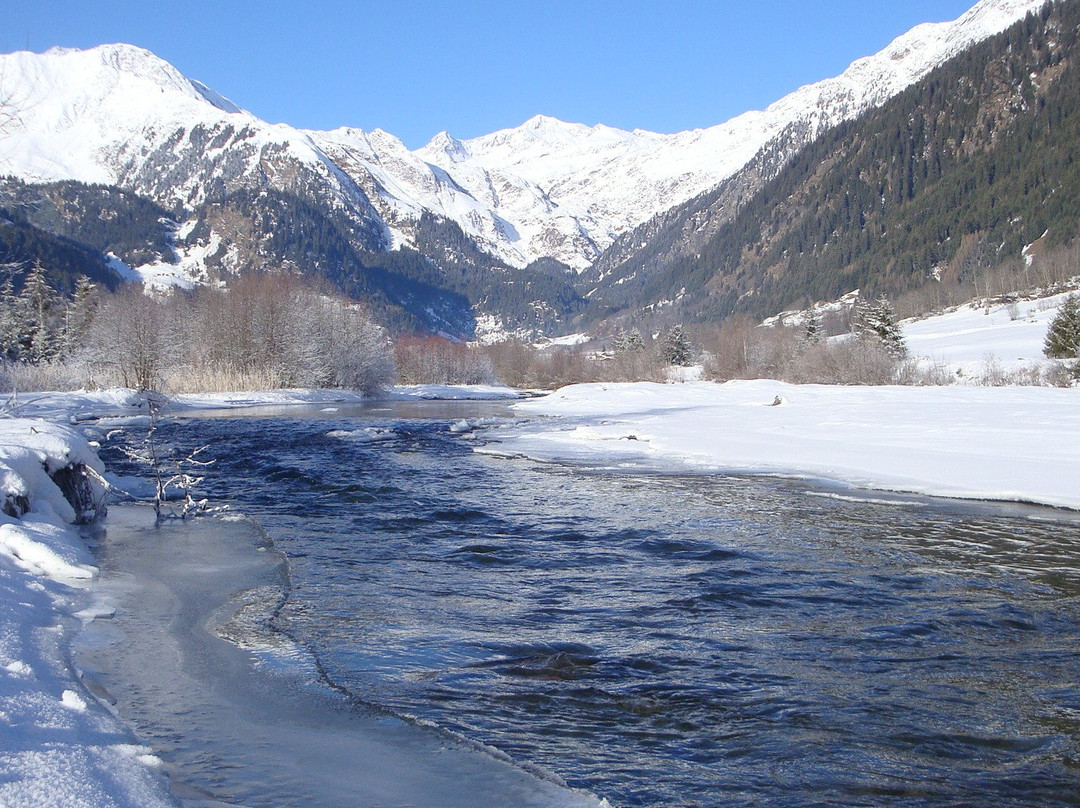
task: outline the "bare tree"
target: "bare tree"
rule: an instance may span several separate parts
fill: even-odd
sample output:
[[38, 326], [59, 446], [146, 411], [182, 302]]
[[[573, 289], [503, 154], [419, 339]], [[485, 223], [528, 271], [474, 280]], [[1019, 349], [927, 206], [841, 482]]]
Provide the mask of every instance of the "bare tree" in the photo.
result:
[[165, 359], [164, 311], [161, 302], [144, 294], [141, 285], [132, 285], [103, 300], [87, 332], [86, 344], [83, 349], [84, 357], [91, 365], [112, 374], [124, 386], [144, 390], [153, 390], [159, 386]]

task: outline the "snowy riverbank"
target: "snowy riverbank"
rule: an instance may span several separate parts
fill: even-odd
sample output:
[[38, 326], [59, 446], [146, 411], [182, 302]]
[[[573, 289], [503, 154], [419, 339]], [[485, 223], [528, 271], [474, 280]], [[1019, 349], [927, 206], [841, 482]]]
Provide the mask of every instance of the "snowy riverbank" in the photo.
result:
[[[1013, 387], [849, 387], [793, 386], [771, 380], [725, 383], [577, 385], [512, 405], [523, 415], [539, 416], [499, 430], [481, 451], [526, 455], [542, 460], [806, 476], [854, 486], [953, 497], [1030, 502], [1080, 510], [1076, 472], [1080, 465], [1080, 389]], [[18, 418], [0, 420], [0, 482], [12, 513], [30, 505], [23, 516], [0, 515], [0, 804], [15, 806], [105, 805], [134, 806], [174, 805], [157, 758], [90, 694], [69, 660], [69, 641], [82, 622], [98, 614], [89, 586], [97, 570], [72, 523], [76, 515], [46, 471], [81, 462], [103, 472], [89, 440], [115, 419], [145, 414], [145, 399], [128, 389], [22, 396]], [[177, 411], [266, 406], [346, 404], [360, 401], [333, 391], [288, 391], [268, 393], [179, 397], [170, 404]], [[517, 393], [506, 387], [448, 391], [429, 388], [396, 389], [394, 398], [513, 398]]]
[[97, 571], [72, 522], [77, 516], [47, 472], [84, 462], [99, 472], [103, 470], [87, 440], [70, 428], [34, 419], [0, 419], [0, 488], [10, 514], [29, 508], [19, 519], [7, 513], [0, 515], [0, 804], [7, 806], [174, 806], [158, 767], [161, 762], [89, 694], [69, 660], [69, 642], [81, 623], [97, 614], [88, 587]]
[[522, 414], [553, 417], [503, 431], [484, 451], [529, 456], [537, 459], [605, 464], [634, 463], [666, 468], [805, 476], [867, 489], [900, 491], [946, 497], [1028, 502], [1080, 510], [1080, 389], [1021, 387], [845, 387], [786, 384], [774, 381], [737, 381], [720, 384], [700, 382], [677, 385], [643, 383], [575, 385], [513, 406]]
[[[113, 617], [113, 608], [96, 594], [97, 567], [75, 525], [77, 515], [50, 474], [73, 464], [86, 464], [96, 476], [106, 474], [93, 445], [113, 425], [147, 417], [146, 398], [133, 391], [116, 389], [91, 392], [31, 394], [20, 397], [18, 412], [29, 417], [0, 419], [0, 497], [6, 512], [0, 515], [0, 804], [8, 808], [73, 808], [77, 806], [148, 808], [179, 805], [170, 790], [163, 763], [106, 705], [112, 698], [72, 662], [72, 641], [90, 620]], [[357, 765], [364, 776], [353, 777], [381, 798], [425, 804], [501, 804], [500, 793], [513, 805], [600, 806], [604, 802], [533, 776], [496, 757], [422, 728], [367, 718], [366, 729], [340, 735], [342, 755], [360, 749], [364, 754], [325, 765], [340, 772]], [[332, 391], [288, 391], [267, 393], [188, 397], [169, 402], [173, 411], [314, 405], [358, 404], [362, 399]], [[506, 387], [454, 391], [454, 397], [487, 399], [519, 396]], [[438, 391], [427, 388], [395, 391], [397, 401], [437, 397]]]
[[[71, 422], [140, 415], [146, 413], [146, 397], [136, 391], [124, 388], [109, 388], [93, 391], [50, 392], [24, 393], [8, 403], [19, 416]], [[282, 389], [265, 391], [189, 394], [181, 394], [167, 398], [166, 412], [175, 413], [213, 410], [322, 405], [328, 407], [340, 404], [354, 405], [373, 402], [371, 398], [352, 391], [324, 389]], [[391, 387], [383, 398], [394, 401], [423, 400], [511, 400], [523, 397], [523, 391], [501, 385], [411, 385]]]

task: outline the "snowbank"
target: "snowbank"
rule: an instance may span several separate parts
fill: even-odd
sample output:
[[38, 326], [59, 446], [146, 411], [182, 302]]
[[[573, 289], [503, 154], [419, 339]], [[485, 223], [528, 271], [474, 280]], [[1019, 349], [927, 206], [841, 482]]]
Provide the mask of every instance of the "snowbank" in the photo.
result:
[[391, 388], [388, 398], [392, 400], [441, 400], [452, 401], [475, 400], [481, 401], [494, 400], [506, 400], [522, 398], [522, 390], [501, 385], [402, 385]]
[[0, 803], [8, 808], [54, 806], [174, 806], [151, 749], [138, 745], [131, 734], [90, 694], [69, 662], [68, 642], [90, 598], [81, 587], [97, 573], [91, 556], [70, 524], [77, 515], [49, 474], [80, 462], [99, 473], [104, 469], [87, 441], [70, 428], [35, 419], [0, 419], [0, 492], [8, 512], [0, 515]]
[[362, 393], [342, 390], [308, 389], [282, 389], [282, 390], [223, 393], [181, 394], [169, 398], [169, 407], [170, 411], [229, 409], [269, 406], [280, 406], [349, 403], [360, 403], [367, 399]]
[[1020, 387], [870, 387], [800, 386], [771, 381], [738, 381], [721, 384], [698, 382], [676, 385], [644, 383], [575, 385], [547, 396], [514, 405], [517, 412], [558, 418], [524, 423], [502, 433], [481, 451], [525, 455], [539, 459], [611, 464], [630, 463], [675, 468], [802, 476], [864, 487], [949, 497], [1029, 502], [1080, 510], [1080, 389]]

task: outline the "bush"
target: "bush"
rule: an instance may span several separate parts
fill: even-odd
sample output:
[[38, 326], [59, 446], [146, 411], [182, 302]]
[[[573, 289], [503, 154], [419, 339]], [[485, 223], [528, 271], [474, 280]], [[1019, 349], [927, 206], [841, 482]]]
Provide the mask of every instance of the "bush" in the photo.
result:
[[394, 356], [399, 384], [489, 384], [496, 380], [491, 358], [480, 349], [439, 337], [403, 335], [396, 340], [394, 347]]
[[138, 388], [196, 392], [293, 387], [325, 387], [355, 389], [370, 394], [392, 382], [393, 364], [386, 333], [376, 325], [363, 307], [329, 295], [285, 275], [239, 277], [227, 290], [209, 288], [149, 296], [135, 285], [103, 297], [74, 361], [94, 383]]

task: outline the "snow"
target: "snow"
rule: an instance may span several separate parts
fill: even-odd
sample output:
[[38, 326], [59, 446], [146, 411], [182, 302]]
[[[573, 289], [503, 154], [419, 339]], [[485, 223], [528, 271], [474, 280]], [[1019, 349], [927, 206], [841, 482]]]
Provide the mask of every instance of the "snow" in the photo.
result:
[[[183, 264], [172, 264], [160, 261], [135, 267], [131, 267], [112, 253], [106, 253], [108, 266], [124, 281], [141, 283], [149, 290], [165, 291], [174, 288], [190, 291], [195, 285], [197, 276], [202, 273], [202, 265], [194, 261], [186, 270]], [[202, 258], [208, 251], [200, 250]]]
[[589, 342], [593, 339], [588, 333], [575, 333], [545, 340], [534, 344], [535, 349], [542, 350], [552, 347], [575, 347]]
[[[205, 199], [207, 176], [218, 179], [230, 153], [240, 155], [261, 183], [266, 167], [280, 166], [281, 178], [292, 174], [280, 156], [316, 171], [332, 201], [366, 218], [368, 203], [355, 192], [359, 188], [382, 217], [387, 244], [411, 244], [419, 216], [426, 210], [454, 221], [483, 248], [514, 267], [548, 255], [582, 271], [619, 236], [653, 216], [713, 188], [745, 166], [763, 147], [785, 132], [804, 131], [806, 140], [889, 99], [944, 61], [1001, 30], [1043, 4], [1043, 0], [983, 0], [955, 21], [917, 26], [880, 52], [856, 61], [842, 75], [798, 89], [763, 110], [748, 112], [714, 126], [671, 134], [569, 123], [539, 114], [519, 126], [460, 142], [444, 132], [414, 152], [388, 132], [342, 128], [327, 132], [304, 131], [262, 121], [145, 50], [127, 45], [109, 45], [84, 51], [68, 50], [0, 55], [0, 98], [10, 98], [20, 107], [16, 124], [0, 138], [0, 172], [32, 180], [74, 179], [85, 182], [118, 184], [169, 205], [194, 205]], [[201, 268], [217, 244], [194, 249], [179, 268], [135, 268], [153, 284], [166, 284], [201, 277]], [[161, 166], [145, 166], [147, 158], [170, 150], [177, 163], [199, 165], [168, 188], [157, 187]], [[224, 139], [217, 149], [205, 152], [188, 138], [195, 126]]]
[[69, 522], [75, 514], [44, 470], [61, 468], [72, 462], [87, 462], [100, 471], [101, 466], [87, 441], [71, 428], [35, 419], [0, 419], [0, 495], [16, 494], [28, 497], [32, 509], [20, 519], [0, 514], [0, 804], [11, 808], [57, 806], [175, 806], [150, 748], [138, 744], [128, 730], [87, 691], [77, 672], [68, 664], [67, 643], [84, 615], [89, 594], [83, 588], [96, 573], [93, 560]]
[[973, 303], [941, 315], [917, 320], [907, 320], [900, 323], [910, 353], [922, 360], [923, 364], [942, 366], [961, 381], [977, 379], [992, 365], [1006, 372], [1015, 372], [1043, 362], [1043, 345], [1049, 324], [1068, 294], [1060, 294], [1036, 300], [1019, 300], [1012, 304], [997, 303], [988, 307]]
[[523, 424], [497, 435], [498, 441], [479, 450], [498, 454], [523, 455], [547, 461], [567, 461], [609, 465], [643, 465], [670, 470], [771, 474], [805, 477], [862, 488], [898, 491], [944, 497], [1027, 502], [1080, 510], [1080, 389], [1033, 387], [849, 387], [789, 384], [768, 380], [721, 383], [695, 382], [673, 385], [649, 383], [576, 385], [514, 405], [517, 413], [554, 418]]
[[388, 397], [392, 400], [408, 400], [412, 399], [431, 400], [448, 400], [452, 401], [469, 400], [483, 401], [516, 399], [522, 397], [522, 391], [502, 385], [478, 385], [408, 385], [393, 387]]
[[513, 406], [523, 414], [550, 416], [554, 419], [524, 423], [497, 435], [498, 442], [478, 449], [497, 454], [525, 455], [542, 460], [653, 466], [670, 469], [802, 476], [867, 489], [881, 489], [945, 497], [1027, 502], [1080, 510], [1080, 388], [975, 386], [990, 366], [1006, 374], [1048, 363], [1041, 353], [1046, 331], [1067, 293], [989, 306], [975, 302], [935, 316], [900, 323], [910, 352], [920, 364], [944, 369], [958, 384], [935, 387], [848, 387], [786, 384], [769, 380], [712, 383], [699, 381], [699, 368], [672, 369], [668, 384], [597, 384], [572, 386]]
[[[8, 405], [22, 416], [74, 423], [104, 419], [127, 419], [147, 416], [146, 396], [134, 390], [123, 388], [107, 388], [93, 391], [23, 393]], [[358, 392], [336, 389], [315, 389], [298, 388], [261, 391], [184, 394], [174, 395], [166, 400], [166, 409], [173, 413], [250, 408], [324, 405], [323, 411], [333, 411], [338, 404], [359, 404], [373, 400]], [[519, 399], [524, 394], [521, 390], [497, 384], [479, 385], [402, 385], [391, 387], [379, 400], [407, 401], [412, 400], [482, 401]], [[96, 462], [96, 457], [80, 458]]]

